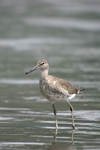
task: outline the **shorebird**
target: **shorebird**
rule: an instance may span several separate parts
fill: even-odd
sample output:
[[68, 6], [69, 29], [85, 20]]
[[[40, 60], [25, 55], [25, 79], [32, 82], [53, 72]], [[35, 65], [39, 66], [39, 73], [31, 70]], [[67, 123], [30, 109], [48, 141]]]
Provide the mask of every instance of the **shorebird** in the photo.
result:
[[70, 99], [74, 98], [77, 94], [81, 94], [82, 93], [81, 91], [85, 89], [79, 88], [78, 88], [70, 84], [70, 83], [63, 79], [56, 77], [53, 76], [48, 74], [49, 69], [49, 65], [46, 60], [42, 60], [38, 61], [36, 66], [29, 71], [25, 73], [28, 74], [38, 69], [40, 70], [40, 76], [39, 85], [40, 91], [44, 97], [52, 103], [54, 115], [55, 115], [56, 129], [58, 129], [58, 126], [56, 114], [56, 109], [54, 103], [57, 102], [67, 102], [70, 108], [71, 113], [72, 117], [72, 127], [74, 131], [75, 128], [73, 114], [73, 108], [69, 101]]

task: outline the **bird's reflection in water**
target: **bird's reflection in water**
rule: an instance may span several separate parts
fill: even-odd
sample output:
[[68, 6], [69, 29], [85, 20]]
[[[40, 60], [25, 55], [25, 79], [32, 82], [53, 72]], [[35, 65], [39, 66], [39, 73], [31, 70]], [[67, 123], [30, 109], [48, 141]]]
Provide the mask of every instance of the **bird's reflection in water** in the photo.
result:
[[55, 131], [54, 138], [54, 142], [52, 144], [47, 150], [76, 150], [76, 148], [72, 145], [74, 145], [73, 134], [74, 136], [74, 131], [73, 129], [70, 137], [70, 138], [72, 142], [71, 144], [69, 141], [64, 142], [66, 141], [62, 142], [64, 141], [61, 142], [61, 141], [58, 142], [56, 138], [57, 136], [57, 130], [58, 132], [57, 128]]
[[73, 137], [74, 133], [74, 130], [72, 130], [72, 137], [71, 135], [72, 146], [74, 143]]
[[54, 143], [57, 142], [56, 136], [57, 136], [58, 129], [55, 130], [54, 139]]
[[[58, 129], [55, 130], [54, 139], [54, 143], [53, 144], [57, 142], [56, 136], [57, 138]], [[72, 144], [73, 146], [74, 144], [73, 136], [74, 134], [74, 130], [72, 130], [71, 138]]]

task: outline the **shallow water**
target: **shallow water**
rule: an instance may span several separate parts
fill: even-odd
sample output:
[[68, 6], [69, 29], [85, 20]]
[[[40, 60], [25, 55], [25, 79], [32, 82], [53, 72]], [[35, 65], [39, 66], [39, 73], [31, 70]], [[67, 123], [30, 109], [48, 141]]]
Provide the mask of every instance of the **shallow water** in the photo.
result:
[[[100, 41], [100, 2], [96, 0], [95, 2], [89, 0], [88, 2], [84, 0], [78, 1], [49, 1], [41, 0], [27, 1], [25, 0], [21, 1], [3, 0], [0, 5], [0, 18], [1, 22], [0, 35], [0, 108], [0, 149], [6, 149], [13, 150], [22, 149], [27, 150], [31, 149], [40, 150], [89, 150], [87, 149], [96, 150], [100, 150]], [[35, 66], [38, 60], [44, 58], [49, 62], [50, 68], [50, 74], [64, 79], [76, 86], [85, 88], [85, 91], [70, 101], [74, 109], [74, 117], [76, 129], [72, 133], [72, 123], [70, 111], [67, 103], [57, 103], [55, 104], [57, 111], [57, 116], [59, 127], [56, 138], [55, 135], [55, 122], [51, 104], [41, 95], [38, 85], [39, 81], [39, 70], [26, 76], [25, 72]]]

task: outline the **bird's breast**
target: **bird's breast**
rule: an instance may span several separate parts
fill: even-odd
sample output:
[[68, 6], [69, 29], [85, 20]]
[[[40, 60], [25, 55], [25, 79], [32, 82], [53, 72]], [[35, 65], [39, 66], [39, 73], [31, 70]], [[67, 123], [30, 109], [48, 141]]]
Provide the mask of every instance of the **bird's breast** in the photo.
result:
[[44, 79], [40, 80], [39, 84], [40, 90], [40, 91], [45, 98], [52, 102], [57, 102], [66, 101], [67, 100], [67, 96], [64, 95], [66, 94], [64, 94], [55, 87], [54, 84], [53, 84], [50, 82], [46, 82], [46, 80], [42, 80]]

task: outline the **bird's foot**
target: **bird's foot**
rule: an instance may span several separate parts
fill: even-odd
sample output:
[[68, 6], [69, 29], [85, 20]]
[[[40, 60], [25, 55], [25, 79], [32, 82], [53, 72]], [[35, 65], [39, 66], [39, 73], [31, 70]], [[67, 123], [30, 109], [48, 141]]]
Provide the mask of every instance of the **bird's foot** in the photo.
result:
[[75, 129], [75, 125], [73, 123], [72, 127], [74, 131]]

